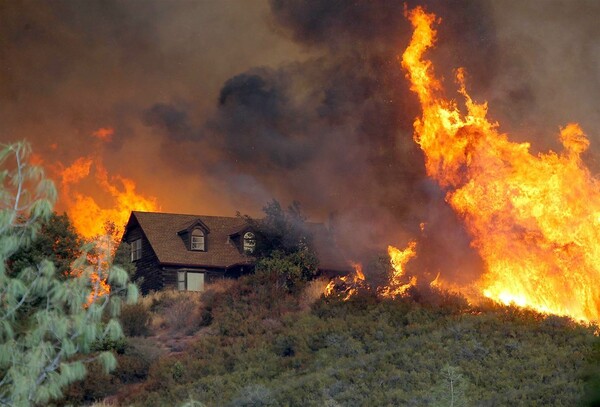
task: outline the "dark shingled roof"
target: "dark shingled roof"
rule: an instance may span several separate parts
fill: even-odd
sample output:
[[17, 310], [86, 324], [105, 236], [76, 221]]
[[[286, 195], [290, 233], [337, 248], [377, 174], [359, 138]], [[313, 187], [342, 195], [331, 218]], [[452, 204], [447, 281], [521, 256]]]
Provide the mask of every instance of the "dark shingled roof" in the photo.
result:
[[[245, 230], [248, 226], [243, 218], [197, 215], [191, 215], [133, 211], [126, 228], [126, 234], [135, 218], [141, 227], [157, 256], [160, 263], [193, 267], [228, 267], [241, 264], [252, 264], [255, 258], [242, 254], [229, 237]], [[313, 235], [313, 242], [319, 261], [319, 268], [330, 270], [350, 270], [349, 266], [336, 249], [325, 226], [319, 223], [308, 223], [309, 230]], [[184, 241], [178, 233], [199, 220], [209, 229], [206, 239], [207, 251], [189, 251]]]
[[[160, 263], [183, 265], [194, 267], [227, 267], [238, 264], [251, 264], [254, 259], [241, 253], [229, 238], [230, 234], [246, 226], [245, 221], [239, 218], [197, 215], [190, 215], [133, 211], [128, 226], [134, 216], [141, 227], [158, 258]], [[206, 245], [207, 251], [196, 251], [188, 250], [182, 238], [177, 234], [189, 226], [199, 220], [207, 226], [209, 230], [206, 239]]]

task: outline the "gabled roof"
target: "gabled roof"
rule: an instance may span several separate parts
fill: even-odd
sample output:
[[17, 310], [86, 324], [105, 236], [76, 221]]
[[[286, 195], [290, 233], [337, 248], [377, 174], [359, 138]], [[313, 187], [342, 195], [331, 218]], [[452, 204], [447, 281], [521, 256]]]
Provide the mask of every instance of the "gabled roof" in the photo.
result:
[[[228, 267], [241, 264], [253, 264], [254, 258], [246, 255], [241, 252], [231, 239], [246, 231], [251, 229], [243, 218], [233, 217], [207, 216], [133, 211], [126, 227], [124, 236], [125, 240], [128, 232], [137, 222], [140, 226], [158, 258], [159, 262], [165, 265], [175, 265], [187, 267]], [[335, 246], [326, 227], [320, 223], [306, 223], [313, 236], [313, 245], [319, 260], [319, 269], [346, 271], [350, 268]], [[210, 232], [207, 238], [207, 251], [193, 251], [188, 248], [179, 233], [199, 224], [203, 224]]]
[[[125, 230], [125, 236], [136, 221], [140, 226], [158, 258], [159, 262], [163, 264], [181, 265], [191, 267], [227, 267], [239, 264], [252, 264], [252, 258], [241, 253], [229, 238], [232, 231], [239, 230], [246, 226], [245, 221], [239, 218], [197, 215], [190, 215], [133, 211]], [[210, 230], [207, 242], [207, 251], [189, 251], [184, 241], [178, 233], [199, 221]]]
[[181, 235], [185, 233], [189, 233], [193, 231], [194, 229], [199, 228], [203, 230], [204, 232], [208, 233], [210, 232], [210, 228], [198, 217], [196, 217], [198, 218], [185, 228], [179, 231], [177, 235]]

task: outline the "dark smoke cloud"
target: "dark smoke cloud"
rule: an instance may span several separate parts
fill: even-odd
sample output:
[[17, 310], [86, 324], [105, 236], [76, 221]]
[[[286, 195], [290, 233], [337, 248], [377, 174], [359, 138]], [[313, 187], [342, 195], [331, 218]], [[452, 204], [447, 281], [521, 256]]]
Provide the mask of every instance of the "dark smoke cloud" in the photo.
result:
[[[388, 244], [405, 245], [409, 237], [418, 236], [420, 222], [432, 223], [429, 227], [440, 232], [423, 239], [421, 251], [435, 253], [432, 259], [445, 259], [445, 264], [427, 264], [428, 270], [457, 269], [458, 256], [463, 263], [476, 263], [461, 225], [445, 205], [440, 190], [433, 193], [431, 184], [425, 181], [422, 156], [412, 139], [412, 123], [419, 111], [397, 59], [413, 31], [404, 17], [404, 6], [396, 1], [348, 2], [275, 0], [271, 2], [272, 18], [278, 31], [321, 55], [302, 62], [285, 65], [277, 69], [255, 68], [228, 79], [221, 89], [216, 112], [199, 131], [206, 137], [190, 154], [211, 149], [211, 160], [198, 160], [197, 165], [219, 182], [227, 185], [233, 201], [251, 201], [264, 203], [269, 194], [285, 202], [298, 199], [310, 213], [322, 217], [334, 212], [340, 241], [349, 251], [349, 258], [365, 260], [373, 256], [373, 251], [384, 252]], [[493, 45], [483, 40], [495, 35], [485, 7], [469, 2], [452, 2], [434, 7], [440, 15], [448, 15], [445, 31], [470, 50], [483, 41], [487, 45], [479, 49], [486, 57], [478, 67], [493, 63]], [[181, 128], [188, 130], [187, 115], [179, 111], [168, 116], [179, 119], [166, 126], [166, 119], [159, 123], [170, 142], [181, 140]], [[448, 42], [440, 45], [444, 63], [466, 63], [471, 57], [471, 52], [451, 50]], [[452, 16], [453, 7], [458, 7], [465, 15]], [[156, 114], [159, 104], [149, 110]]]
[[158, 128], [167, 133], [173, 141], [178, 142], [189, 140], [197, 140], [202, 136], [195, 131], [191, 122], [186, 108], [164, 103], [158, 103], [145, 111], [144, 110], [143, 119], [144, 124]]
[[218, 115], [209, 125], [215, 137], [215, 142], [222, 141], [222, 146], [229, 158], [242, 166], [251, 168], [263, 163], [268, 171], [291, 170], [310, 160], [312, 155], [310, 141], [306, 139], [307, 124], [302, 110], [296, 109], [288, 94], [288, 87], [275, 72], [263, 70], [262, 72], [240, 74], [227, 81], [221, 90], [218, 103]]
[[[265, 3], [241, 0], [215, 1], [180, 1], [146, 0], [142, 2], [58, 0], [50, 2], [17, 0], [0, 2], [0, 139], [5, 142], [25, 138], [32, 142], [35, 151], [50, 165], [61, 160], [66, 166], [78, 157], [92, 153], [100, 155], [110, 173], [123, 175], [135, 180], [140, 192], [158, 197], [163, 209], [175, 212], [234, 213], [237, 207], [228, 203], [219, 192], [211, 190], [205, 176], [184, 166], [187, 160], [174, 158], [180, 150], [185, 152], [188, 143], [198, 143], [200, 123], [211, 115], [221, 84], [232, 76], [258, 64], [276, 65], [282, 61], [295, 58], [300, 52], [290, 42], [271, 33], [263, 18], [270, 11]], [[176, 142], [166, 147], [143, 123], [151, 123], [164, 131], [177, 132]], [[92, 134], [98, 128], [114, 128], [113, 140], [100, 146], [93, 142]], [[174, 177], [178, 182], [177, 192], [169, 193]], [[145, 116], [145, 112], [155, 105], [163, 106]], [[159, 157], [169, 158], [164, 148], [172, 153], [171, 158], [163, 161]], [[185, 117], [176, 117], [177, 111]]]

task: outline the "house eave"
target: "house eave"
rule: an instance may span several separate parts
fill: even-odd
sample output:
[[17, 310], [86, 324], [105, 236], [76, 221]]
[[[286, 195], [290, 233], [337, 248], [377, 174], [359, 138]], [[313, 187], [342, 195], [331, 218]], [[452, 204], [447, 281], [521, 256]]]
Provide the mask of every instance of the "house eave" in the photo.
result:
[[228, 269], [236, 266], [251, 265], [253, 264], [252, 260], [247, 262], [240, 262], [227, 265], [223, 265], [193, 264], [188, 263], [166, 262], [160, 262], [160, 267], [184, 268], [199, 269]]

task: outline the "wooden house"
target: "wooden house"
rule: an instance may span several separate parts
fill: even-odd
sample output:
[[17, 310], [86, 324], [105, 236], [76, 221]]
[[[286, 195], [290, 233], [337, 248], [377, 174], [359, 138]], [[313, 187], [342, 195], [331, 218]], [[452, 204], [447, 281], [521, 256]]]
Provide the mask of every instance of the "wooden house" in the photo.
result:
[[[131, 261], [136, 265], [136, 278], [142, 278], [141, 288], [143, 293], [164, 288], [175, 288], [179, 290], [203, 291], [205, 283], [221, 278], [232, 278], [253, 271], [255, 259], [252, 254], [256, 243], [254, 234], [243, 218], [235, 217], [207, 216], [134, 211], [131, 214], [123, 235], [123, 241], [129, 244], [131, 249]], [[348, 267], [338, 254], [327, 229], [321, 224], [314, 223], [309, 224], [322, 273], [332, 274], [347, 271]]]

